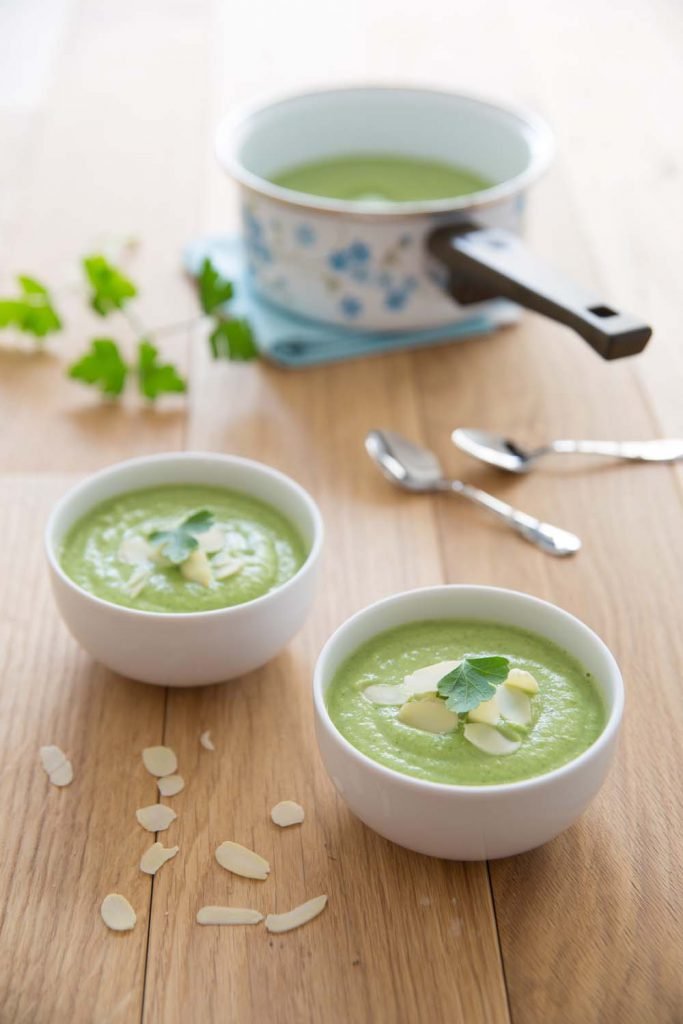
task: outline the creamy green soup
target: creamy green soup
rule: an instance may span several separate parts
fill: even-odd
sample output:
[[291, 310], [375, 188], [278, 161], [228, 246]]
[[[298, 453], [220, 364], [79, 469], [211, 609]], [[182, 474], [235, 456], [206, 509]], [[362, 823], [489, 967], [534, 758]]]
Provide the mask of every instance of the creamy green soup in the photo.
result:
[[[306, 559], [305, 547], [295, 528], [276, 509], [250, 496], [227, 489], [180, 484], [133, 491], [103, 502], [74, 524], [63, 542], [60, 565], [69, 577], [86, 590], [107, 601], [145, 611], [174, 613], [199, 612], [241, 604], [266, 594], [293, 576]], [[163, 554], [164, 547], [149, 540], [159, 531], [172, 531], [199, 510], [208, 514], [211, 527], [195, 534], [196, 548], [192, 564], [171, 564]]]
[[[546, 639], [523, 630], [490, 622], [458, 620], [437, 620], [407, 624], [377, 636], [360, 647], [338, 670], [325, 697], [331, 720], [348, 741], [367, 756], [396, 771], [430, 781], [462, 785], [485, 785], [507, 783], [544, 774], [574, 759], [594, 742], [604, 728], [606, 717], [601, 697], [589, 673], [568, 653]], [[532, 718], [528, 727], [511, 726], [501, 719], [500, 730], [520, 743], [517, 751], [500, 757], [484, 752], [465, 739], [466, 714], [460, 715], [454, 731], [441, 736], [405, 725], [399, 719], [400, 707], [376, 704], [363, 695], [366, 688], [375, 684], [397, 685], [417, 670], [443, 661], [503, 655], [512, 668], [531, 673], [538, 684], [538, 693], [529, 696]]]
[[490, 187], [491, 183], [466, 168], [439, 161], [386, 154], [351, 154], [333, 158], [309, 162], [285, 169], [271, 178], [273, 183], [292, 190], [322, 197], [345, 200], [375, 202], [399, 202], [447, 199], [469, 194]]

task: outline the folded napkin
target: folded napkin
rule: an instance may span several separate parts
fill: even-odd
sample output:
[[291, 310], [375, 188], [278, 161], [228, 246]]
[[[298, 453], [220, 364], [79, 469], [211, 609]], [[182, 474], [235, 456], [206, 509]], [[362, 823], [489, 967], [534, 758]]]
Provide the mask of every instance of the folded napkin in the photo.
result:
[[248, 283], [239, 239], [235, 237], [210, 237], [197, 240], [186, 246], [183, 255], [184, 268], [193, 276], [198, 273], [205, 258], [209, 258], [218, 271], [235, 284], [235, 296], [230, 305], [231, 314], [249, 319], [261, 354], [280, 366], [295, 368], [344, 360], [391, 351], [452, 342], [476, 335], [488, 333], [511, 320], [508, 304], [485, 315], [477, 314], [466, 321], [419, 331], [399, 331], [363, 332], [328, 324], [291, 313], [254, 294]]

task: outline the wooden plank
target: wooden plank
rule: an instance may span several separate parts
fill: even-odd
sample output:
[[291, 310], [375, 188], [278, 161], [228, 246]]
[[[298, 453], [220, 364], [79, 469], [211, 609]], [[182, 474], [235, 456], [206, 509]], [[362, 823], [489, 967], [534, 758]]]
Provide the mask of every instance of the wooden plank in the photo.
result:
[[[118, 678], [92, 662], [68, 635], [59, 618], [49, 590], [40, 534], [51, 505], [73, 480], [66, 477], [5, 477], [0, 478], [0, 609], [0, 747], [4, 753], [0, 778], [0, 819], [3, 823], [0, 889], [5, 895], [0, 923], [0, 1020], [21, 1024], [52, 1020], [132, 1022], [140, 1018], [152, 881], [138, 870], [139, 857], [152, 840], [136, 823], [134, 809], [154, 801], [156, 786], [141, 764], [140, 749], [161, 740], [165, 692]], [[138, 913], [137, 929], [125, 937], [108, 931], [99, 917], [99, 905], [110, 891], [123, 891]], [[39, 761], [39, 747], [50, 743], [61, 746], [73, 762], [74, 783], [61, 790], [50, 785]]]
[[[178, 862], [155, 881], [144, 1019], [181, 1021], [200, 1003], [208, 1020], [222, 1013], [235, 1020], [323, 1020], [327, 1022], [432, 1019], [507, 1021], [507, 1009], [485, 865], [448, 864], [413, 855], [384, 841], [360, 824], [338, 799], [319, 762], [312, 727], [310, 681], [315, 656], [329, 632], [353, 610], [388, 593], [441, 579], [431, 501], [417, 498], [400, 501], [367, 460], [362, 449], [363, 435], [380, 417], [416, 431], [416, 405], [409, 358], [400, 355], [378, 362], [371, 374], [362, 364], [290, 374], [263, 367], [197, 368], [203, 401], [193, 408], [189, 444], [258, 457], [292, 474], [318, 496], [327, 527], [327, 559], [315, 611], [303, 632], [280, 658], [244, 680], [198, 692], [170, 692], [165, 738], [179, 753], [189, 786], [178, 800]], [[330, 905], [319, 920], [296, 933], [269, 937], [262, 928], [214, 930], [193, 924], [198, 906], [215, 901], [279, 912], [322, 892], [329, 893]], [[212, 856], [219, 842], [231, 838], [254, 848], [270, 860], [273, 872], [265, 884], [229, 877]], [[308, 817], [301, 828], [282, 833], [269, 820], [269, 807], [284, 797], [302, 801]], [[201, 729], [211, 727], [217, 753], [206, 753], [197, 745]]]

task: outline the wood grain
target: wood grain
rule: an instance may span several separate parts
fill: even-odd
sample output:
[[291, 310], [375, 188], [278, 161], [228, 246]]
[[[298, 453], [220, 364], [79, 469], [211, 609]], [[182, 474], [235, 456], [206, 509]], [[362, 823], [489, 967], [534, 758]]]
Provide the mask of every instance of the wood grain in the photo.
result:
[[[217, 366], [208, 360], [201, 329], [165, 339], [164, 346], [191, 374], [191, 395], [150, 411], [133, 400], [110, 407], [63, 379], [64, 363], [98, 332], [133, 343], [126, 323], [91, 318], [78, 298], [60, 292], [68, 331], [42, 354], [0, 338], [0, 831], [0, 1022], [5, 1023], [213, 1020], [299, 1022], [454, 1020], [455, 1024], [679, 1023], [683, 1004], [683, 815], [677, 793], [682, 732], [678, 681], [683, 664], [680, 618], [682, 565], [680, 470], [557, 460], [527, 479], [504, 478], [457, 453], [447, 438], [454, 425], [486, 426], [534, 443], [553, 436], [651, 436], [683, 433], [678, 288], [683, 152], [677, 124], [683, 13], [671, 0], [630, 0], [617, 10], [578, 0], [567, 10], [535, 0], [437, 3], [424, 10], [408, 0], [255, 2], [242, 7], [206, 0], [55, 1], [48, 14], [37, 0], [0, 9], [0, 282], [5, 293], [16, 270], [33, 270], [62, 288], [78, 255], [109, 237], [139, 236], [142, 243], [130, 272], [143, 283], [142, 314], [151, 325], [185, 319], [196, 306], [178, 271], [180, 248], [193, 234], [231, 229], [235, 200], [212, 156], [211, 131], [217, 117], [240, 100], [332, 80], [408, 80], [506, 97], [540, 108], [558, 129], [558, 163], [535, 192], [529, 232], [535, 249], [615, 302], [652, 319], [657, 333], [646, 354], [607, 366], [568, 332], [532, 316], [496, 336], [436, 350], [295, 373], [259, 366]], [[444, 580], [512, 586], [548, 598], [580, 616], [606, 639], [625, 670], [627, 709], [618, 763], [601, 794], [579, 825], [539, 851], [489, 865], [458, 865], [421, 858], [386, 843], [352, 818], [326, 778], [314, 747], [309, 691], [312, 668], [321, 643], [350, 612], [393, 591]], [[314, 614], [289, 649], [265, 669], [228, 686], [168, 693], [118, 679], [91, 663], [65, 632], [49, 596], [39, 537], [50, 506], [75, 477], [115, 458], [179, 447], [235, 452], [267, 461], [298, 478], [319, 500], [327, 527], [327, 558]], [[551, 561], [455, 498], [427, 499], [394, 493], [362, 455], [363, 434], [380, 424], [430, 443], [451, 471], [582, 535], [585, 548], [576, 560]], [[182, 849], [152, 883], [136, 866], [151, 838], [136, 825], [133, 811], [156, 796], [138, 752], [163, 739], [177, 750], [188, 788], [171, 802], [180, 814], [164, 838]], [[298, 933], [270, 937], [261, 929], [200, 929], [193, 920], [202, 903], [227, 902], [281, 911], [324, 890], [331, 900], [322, 917]], [[227, 837], [252, 845], [271, 860], [272, 876], [262, 884], [233, 878], [216, 864], [212, 851]], [[36, 757], [41, 743], [59, 743], [73, 759], [76, 781], [64, 792], [50, 787]], [[126, 893], [139, 915], [131, 935], [110, 934], [99, 919], [99, 902], [112, 889]], [[308, 812], [304, 826], [281, 832], [269, 821], [269, 807], [281, 798], [299, 798]], [[199, 747], [199, 732], [212, 729], [215, 754]]]

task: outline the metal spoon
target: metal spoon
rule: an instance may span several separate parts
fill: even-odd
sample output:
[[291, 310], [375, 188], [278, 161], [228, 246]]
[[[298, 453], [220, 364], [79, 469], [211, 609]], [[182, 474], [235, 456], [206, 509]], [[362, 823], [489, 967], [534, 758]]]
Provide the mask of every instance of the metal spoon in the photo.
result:
[[529, 471], [537, 460], [550, 453], [572, 453], [596, 455], [645, 462], [672, 462], [683, 457], [683, 439], [664, 439], [638, 442], [584, 441], [558, 440], [532, 450], [524, 450], [511, 440], [496, 434], [480, 430], [459, 428], [452, 432], [452, 440], [457, 447], [475, 458], [513, 473], [521, 474]]
[[368, 453], [389, 480], [407, 490], [414, 492], [425, 492], [444, 491], [456, 493], [491, 512], [506, 523], [528, 541], [550, 554], [558, 556], [565, 556], [577, 552], [581, 546], [579, 538], [573, 534], [518, 510], [506, 503], [483, 491], [457, 480], [445, 478], [440, 464], [434, 453], [407, 440], [395, 432], [384, 430], [372, 430], [366, 435], [365, 446]]

